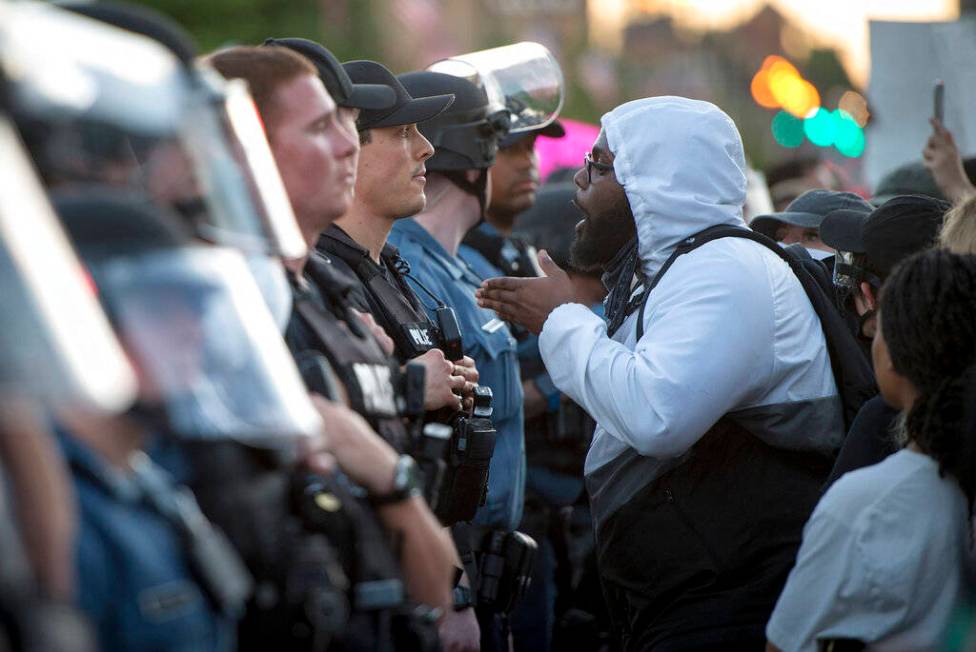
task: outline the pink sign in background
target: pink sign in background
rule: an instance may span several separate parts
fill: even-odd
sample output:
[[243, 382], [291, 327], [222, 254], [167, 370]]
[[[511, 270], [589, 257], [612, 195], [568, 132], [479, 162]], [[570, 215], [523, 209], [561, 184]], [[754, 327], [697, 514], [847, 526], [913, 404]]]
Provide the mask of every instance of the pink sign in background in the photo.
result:
[[561, 118], [560, 121], [566, 132], [565, 138], [538, 137], [535, 147], [539, 160], [540, 178], [544, 180], [554, 170], [567, 167], [577, 169], [582, 166], [584, 155], [590, 150], [600, 131], [599, 126], [574, 120]]

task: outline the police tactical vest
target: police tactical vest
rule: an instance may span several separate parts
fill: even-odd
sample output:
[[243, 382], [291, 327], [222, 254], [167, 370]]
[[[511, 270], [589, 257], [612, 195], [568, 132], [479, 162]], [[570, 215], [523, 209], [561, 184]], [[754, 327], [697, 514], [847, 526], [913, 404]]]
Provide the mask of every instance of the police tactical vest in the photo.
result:
[[403, 363], [438, 347], [439, 336], [436, 325], [430, 320], [423, 306], [402, 272], [402, 261], [396, 248], [386, 244], [381, 254], [381, 265], [376, 264], [370, 257], [368, 251], [350, 238], [339, 227], [333, 226], [319, 241], [319, 248], [345, 263], [364, 286], [366, 300], [375, 319], [394, 341], [396, 357]]
[[331, 269], [329, 263], [312, 254], [306, 264], [306, 275], [321, 294], [325, 306], [321, 305], [292, 277], [294, 295], [293, 320], [300, 322], [306, 337], [296, 337], [297, 325], [290, 323], [286, 339], [294, 355], [299, 358], [311, 351], [325, 355], [346, 390], [351, 408], [366, 418], [381, 436], [401, 453], [409, 446], [407, 430], [400, 416], [400, 412], [405, 402], [398, 390], [400, 386], [400, 374], [398, 366], [383, 352], [378, 343], [353, 314], [338, 289], [344, 281]]

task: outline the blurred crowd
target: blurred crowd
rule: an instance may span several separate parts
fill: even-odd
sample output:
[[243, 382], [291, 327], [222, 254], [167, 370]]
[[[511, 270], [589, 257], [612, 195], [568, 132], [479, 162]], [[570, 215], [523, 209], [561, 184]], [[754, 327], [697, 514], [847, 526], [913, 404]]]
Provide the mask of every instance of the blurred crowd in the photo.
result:
[[375, 60], [338, 61], [325, 44], [285, 35], [201, 54], [179, 24], [140, 6], [108, 3], [0, 2], [0, 561], [0, 650], [745, 650], [976, 650], [972, 522], [976, 469], [976, 169], [937, 117], [918, 161], [890, 171], [868, 195], [825, 160], [797, 159], [761, 172], [748, 168], [736, 124], [712, 104], [672, 96], [634, 100], [609, 111], [581, 166], [540, 178], [536, 139], [564, 137], [562, 73], [549, 50], [531, 41], [453, 57], [401, 75]]

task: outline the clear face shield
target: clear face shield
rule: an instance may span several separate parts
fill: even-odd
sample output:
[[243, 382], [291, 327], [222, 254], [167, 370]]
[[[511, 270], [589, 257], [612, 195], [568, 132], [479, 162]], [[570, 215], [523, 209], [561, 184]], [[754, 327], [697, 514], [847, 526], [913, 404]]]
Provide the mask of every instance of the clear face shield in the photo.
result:
[[137, 256], [111, 258], [92, 267], [94, 277], [116, 324], [116, 329], [140, 376], [140, 395], [144, 404], [163, 407], [172, 433], [187, 439], [201, 440], [232, 439], [263, 448], [318, 432], [322, 425], [297, 370], [240, 252], [228, 249], [202, 246], [159, 250]]
[[509, 133], [518, 133], [540, 129], [551, 123], [558, 115], [564, 100], [564, 82], [561, 68], [549, 50], [540, 44], [532, 42], [522, 42], [517, 44], [460, 55], [434, 63], [428, 69], [432, 71], [449, 74], [466, 79], [485, 90], [492, 108], [489, 113], [504, 111], [510, 115]]
[[71, 408], [110, 413], [124, 411], [135, 398], [136, 378], [99, 304], [93, 285], [77, 259], [48, 202], [13, 127], [5, 118], [0, 118], [0, 203], [0, 359], [0, 398], [23, 398], [36, 401], [50, 409]]
[[20, 3], [0, 6], [0, 62], [9, 81], [12, 111], [48, 190], [67, 191], [93, 185], [105, 185], [146, 196], [156, 204], [182, 216], [199, 238], [254, 254], [298, 258], [307, 252], [253, 104], [243, 83], [227, 83], [207, 67], [188, 69], [156, 42], [47, 5]]

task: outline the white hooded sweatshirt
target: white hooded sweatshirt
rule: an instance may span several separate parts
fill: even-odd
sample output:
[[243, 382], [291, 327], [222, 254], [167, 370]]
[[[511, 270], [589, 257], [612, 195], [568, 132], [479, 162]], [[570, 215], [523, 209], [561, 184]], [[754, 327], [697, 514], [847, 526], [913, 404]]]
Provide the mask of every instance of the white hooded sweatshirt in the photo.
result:
[[[844, 434], [840, 402], [819, 320], [797, 278], [783, 261], [757, 243], [737, 238], [722, 238], [678, 257], [649, 297], [644, 314], [644, 336], [636, 342], [638, 312], [630, 315], [611, 340], [604, 321], [580, 304], [566, 304], [551, 312], [540, 337], [541, 355], [556, 386], [589, 412], [598, 425], [584, 466], [597, 524], [672, 466], [724, 415], [729, 415], [769, 444], [794, 450], [828, 450], [838, 446]], [[624, 188], [636, 222], [642, 271], [650, 280], [682, 240], [716, 224], [743, 226], [742, 209], [746, 194], [746, 166], [740, 136], [730, 117], [710, 103], [675, 97], [654, 97], [625, 103], [602, 117], [616, 177]]]

